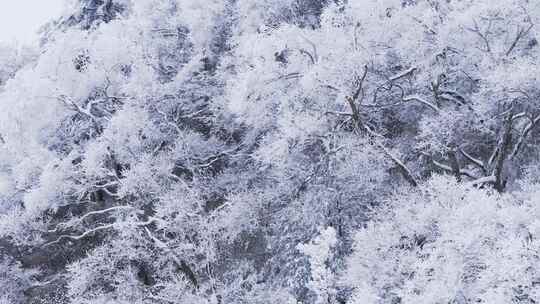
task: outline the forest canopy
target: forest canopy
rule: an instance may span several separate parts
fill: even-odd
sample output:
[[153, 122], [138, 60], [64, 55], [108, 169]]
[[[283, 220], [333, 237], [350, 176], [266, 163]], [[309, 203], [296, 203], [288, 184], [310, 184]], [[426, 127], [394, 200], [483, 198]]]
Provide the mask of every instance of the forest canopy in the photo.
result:
[[43, 27], [38, 49], [0, 45], [0, 304], [129, 304], [302, 304], [395, 304], [540, 303], [540, 60], [540, 2], [526, 0], [68, 0], [64, 15]]

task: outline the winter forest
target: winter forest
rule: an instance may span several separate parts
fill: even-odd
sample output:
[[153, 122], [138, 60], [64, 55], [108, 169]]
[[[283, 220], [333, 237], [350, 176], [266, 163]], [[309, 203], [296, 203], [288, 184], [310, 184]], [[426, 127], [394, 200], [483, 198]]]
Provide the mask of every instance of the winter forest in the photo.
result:
[[508, 304], [540, 304], [540, 0], [66, 0], [64, 15], [42, 26], [37, 47], [0, 45], [0, 304]]

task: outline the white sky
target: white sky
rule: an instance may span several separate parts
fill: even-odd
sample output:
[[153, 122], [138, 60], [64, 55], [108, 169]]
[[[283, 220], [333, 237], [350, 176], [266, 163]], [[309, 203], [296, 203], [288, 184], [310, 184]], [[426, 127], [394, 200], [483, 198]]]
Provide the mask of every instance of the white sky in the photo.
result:
[[39, 27], [51, 19], [59, 16], [63, 9], [64, 0], [0, 0], [0, 43], [9, 43], [15, 41], [28, 44], [33, 43], [37, 40], [37, 35], [35, 34]]

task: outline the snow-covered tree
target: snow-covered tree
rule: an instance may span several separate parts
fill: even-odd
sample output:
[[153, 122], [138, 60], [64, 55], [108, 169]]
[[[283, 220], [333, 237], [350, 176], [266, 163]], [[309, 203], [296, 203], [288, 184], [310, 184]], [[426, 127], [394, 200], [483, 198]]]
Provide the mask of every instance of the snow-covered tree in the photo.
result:
[[[476, 189], [470, 185], [456, 183], [455, 179], [447, 177], [436, 177], [424, 185], [421, 191], [397, 194], [389, 204], [380, 210], [372, 222], [358, 232], [355, 238], [354, 252], [348, 261], [348, 269], [342, 277], [343, 283], [355, 288], [352, 303], [388, 303], [397, 301], [405, 303], [534, 303], [540, 299], [538, 292], [538, 246], [538, 201], [533, 191], [500, 195], [491, 191]], [[531, 186], [536, 189], [538, 185]]]

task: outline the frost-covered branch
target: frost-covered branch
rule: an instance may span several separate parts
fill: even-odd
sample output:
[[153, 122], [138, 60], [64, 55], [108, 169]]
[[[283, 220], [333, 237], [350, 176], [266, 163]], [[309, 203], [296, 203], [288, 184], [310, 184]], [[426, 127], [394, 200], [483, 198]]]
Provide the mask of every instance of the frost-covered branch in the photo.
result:
[[410, 68], [405, 70], [394, 75], [389, 78], [389, 82], [394, 82], [400, 79], [407, 77], [407, 76], [413, 74], [416, 70], [417, 72], [417, 67], [412, 67]]
[[440, 111], [440, 109], [435, 105], [427, 101], [420, 96], [418, 95], [411, 95], [409, 96], [404, 97], [401, 99], [405, 102], [414, 101], [416, 101], [423, 104], [427, 106], [433, 110], [437, 113], [441, 112]]
[[46, 243], [41, 246], [45, 247], [58, 243], [63, 240], [65, 239], [74, 240], [79, 240], [84, 238], [96, 232], [103, 230], [107, 230], [113, 228], [118, 225], [116, 223], [112, 223], [114, 224], [103, 225], [86, 231], [81, 234], [77, 235], [61, 235], [55, 240], [51, 242]]
[[[132, 223], [116, 222], [109, 224], [103, 225], [87, 230], [81, 234], [77, 235], [66, 235], [68, 234], [61, 235], [54, 241], [43, 244], [42, 247], [46, 247], [51, 245], [56, 244], [63, 240], [67, 239], [76, 241], [85, 238], [90, 235], [103, 230], [107, 230], [112, 229], [118, 227], [122, 227], [127, 224], [131, 224]], [[141, 222], [136, 222], [132, 224], [135, 226], [146, 226], [156, 222], [162, 221], [161, 219], [150, 217], [147, 221]]]
[[481, 40], [484, 44], [485, 48], [484, 50], [480, 49], [485, 52], [490, 53], [492, 52], [491, 45], [491, 44], [488, 38], [490, 27], [491, 29], [491, 19], [489, 22], [488, 29], [484, 32], [481, 30], [476, 20], [474, 19], [473, 18], [474, 27], [470, 28], [472, 27], [466, 28], [470, 31], [476, 34]]
[[524, 129], [520, 135], [514, 147], [510, 156], [510, 159], [515, 159], [515, 158], [520, 151], [528, 135], [531, 131], [540, 121], [540, 115], [539, 115], [530, 122]]
[[55, 229], [49, 230], [47, 231], [50, 233], [54, 233], [61, 229], [65, 229], [69, 227], [81, 224], [84, 220], [92, 216], [97, 215], [108, 213], [113, 211], [122, 210], [130, 210], [135, 209], [131, 206], [115, 206], [106, 209], [98, 210], [89, 212], [80, 217], [72, 219], [70, 221], [57, 224]]
[[381, 143], [377, 143], [378, 147], [379, 146], [386, 156], [388, 156], [392, 161], [399, 169], [401, 173], [407, 182], [413, 187], [417, 187], [418, 183], [416, 179], [412, 173], [408, 168], [400, 159], [395, 156]]
[[[447, 172], [451, 173], [455, 172], [455, 169], [453, 169], [449, 166], [439, 162], [435, 160], [432, 160], [432, 163], [439, 168]], [[460, 169], [459, 174], [465, 176], [466, 176], [472, 179], [478, 179], [478, 178], [474, 173], [469, 170], [464, 169]]]
[[[535, 25], [531, 22], [527, 28], [524, 28], [520, 26], [518, 26], [517, 32], [515, 37], [512, 43], [508, 49], [505, 54], [505, 56], [509, 56], [515, 48], [520, 40], [530, 32], [534, 26]], [[529, 21], [530, 23], [530, 18]]]
[[471, 182], [470, 183], [471, 186], [478, 186], [484, 184], [492, 184], [496, 183], [497, 179], [495, 176], [491, 175], [490, 176], [486, 176], [481, 178], [479, 178]]
[[485, 173], [487, 171], [483, 161], [480, 160], [474, 157], [462, 149], [459, 149], [459, 150], [464, 157], [470, 162], [479, 168]]
[[[363, 74], [357, 81], [357, 88], [352, 97], [347, 96], [346, 99], [352, 111], [352, 118], [355, 123], [355, 128], [363, 132], [366, 132], [381, 150], [399, 169], [399, 170], [405, 179], [411, 186], [416, 187], [418, 183], [411, 172], [404, 163], [391, 153], [378, 139], [379, 135], [361, 120], [359, 111], [357, 105], [357, 101], [363, 88], [363, 84], [366, 78], [368, 69], [365, 65]], [[393, 77], [394, 80], [404, 77], [414, 72], [417, 68], [412, 68]]]
[[199, 284], [196, 276], [194, 272], [188, 264], [184, 260], [180, 259], [172, 249], [164, 242], [155, 237], [151, 231], [146, 227], [144, 229], [147, 234], [157, 247], [166, 252], [170, 255], [175, 263], [179, 270], [183, 272], [193, 285], [196, 288], [198, 288]]

